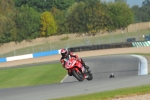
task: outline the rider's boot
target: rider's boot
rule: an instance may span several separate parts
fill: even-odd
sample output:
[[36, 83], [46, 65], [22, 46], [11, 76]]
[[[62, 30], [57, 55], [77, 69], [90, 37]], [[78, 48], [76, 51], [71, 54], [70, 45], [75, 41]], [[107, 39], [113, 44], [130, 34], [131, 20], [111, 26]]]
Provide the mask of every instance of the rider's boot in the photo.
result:
[[89, 70], [89, 66], [85, 65], [85, 69], [86, 68], [88, 73], [91, 74], [91, 71]]
[[84, 66], [83, 64], [84, 68], [88, 71], [86, 72], [92, 72], [89, 70], [89, 66], [88, 66], [84, 64]]
[[92, 72], [89, 70], [89, 66], [85, 65], [85, 61], [84, 63], [83, 59], [81, 59], [81, 62], [84, 67], [87, 71], [88, 72]]
[[86, 65], [82, 65], [88, 70], [89, 70], [89, 67]]

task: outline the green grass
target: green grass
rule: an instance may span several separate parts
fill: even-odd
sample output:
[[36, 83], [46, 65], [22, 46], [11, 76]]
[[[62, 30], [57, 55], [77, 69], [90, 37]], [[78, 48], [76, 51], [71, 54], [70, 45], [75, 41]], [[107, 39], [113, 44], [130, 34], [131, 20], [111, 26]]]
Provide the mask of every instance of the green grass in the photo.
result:
[[150, 85], [143, 85], [143, 86], [128, 88], [126, 88], [114, 90], [101, 92], [89, 94], [76, 96], [68, 97], [64, 98], [52, 99], [50, 100], [109, 100], [116, 97], [118, 98], [119, 97], [123, 97], [127, 96], [136, 95], [150, 93]]
[[137, 55], [148, 56], [150, 56], [150, 53], [146, 53], [148, 54], [144, 53], [146, 54], [140, 53], [134, 53]]
[[9, 88], [25, 86], [32, 86], [36, 85], [47, 84], [60, 83], [60, 81], [64, 78], [66, 74], [66, 70], [63, 68], [62, 68], [61, 64], [48, 64], [46, 65], [36, 66], [32, 67], [28, 67], [14, 68], [1, 69], [0, 72], [0, 88]]

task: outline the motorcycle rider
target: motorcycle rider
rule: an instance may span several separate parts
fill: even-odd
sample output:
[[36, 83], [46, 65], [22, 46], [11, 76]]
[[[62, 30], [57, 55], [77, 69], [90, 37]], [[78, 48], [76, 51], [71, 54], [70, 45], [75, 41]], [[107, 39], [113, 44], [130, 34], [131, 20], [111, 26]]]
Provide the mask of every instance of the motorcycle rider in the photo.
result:
[[[66, 49], [62, 48], [64, 49], [61, 49], [60, 53], [61, 51], [61, 56], [62, 56], [60, 60], [61, 63], [64, 68], [65, 68], [65, 64], [67, 60], [68, 61], [71, 57], [77, 58], [75, 59], [77, 60], [83, 65], [86, 70], [90, 72], [89, 69], [89, 67], [85, 65], [85, 63], [82, 59], [77, 56], [79, 55], [74, 54], [76, 53], [70, 52]], [[68, 69], [68, 75], [71, 76], [72, 76], [72, 75], [71, 71], [70, 73]]]

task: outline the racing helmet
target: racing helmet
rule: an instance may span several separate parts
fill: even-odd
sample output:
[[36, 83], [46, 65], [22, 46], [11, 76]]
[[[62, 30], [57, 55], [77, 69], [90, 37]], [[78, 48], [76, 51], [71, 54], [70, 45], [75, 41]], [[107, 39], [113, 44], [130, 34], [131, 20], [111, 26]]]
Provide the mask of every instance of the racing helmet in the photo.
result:
[[61, 54], [63, 57], [67, 57], [68, 51], [68, 50], [63, 48], [62, 50], [61, 48]]

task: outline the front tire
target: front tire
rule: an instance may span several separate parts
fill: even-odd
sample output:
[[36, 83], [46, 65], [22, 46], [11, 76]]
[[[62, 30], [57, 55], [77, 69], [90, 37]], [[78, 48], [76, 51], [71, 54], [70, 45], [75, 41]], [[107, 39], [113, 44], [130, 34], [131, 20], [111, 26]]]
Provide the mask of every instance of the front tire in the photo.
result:
[[83, 75], [79, 70], [78, 74], [74, 68], [72, 71], [73, 76], [79, 81], [81, 81], [79, 82], [83, 81], [84, 77], [83, 79]]

